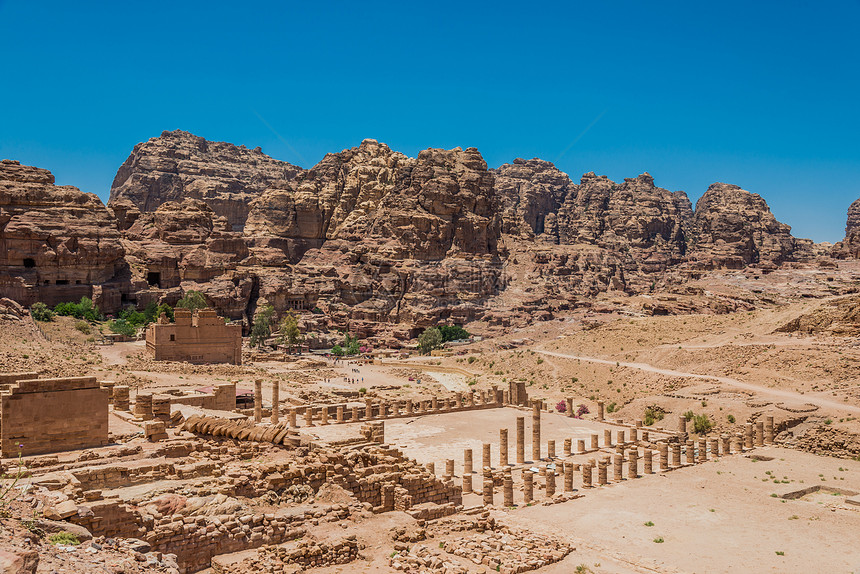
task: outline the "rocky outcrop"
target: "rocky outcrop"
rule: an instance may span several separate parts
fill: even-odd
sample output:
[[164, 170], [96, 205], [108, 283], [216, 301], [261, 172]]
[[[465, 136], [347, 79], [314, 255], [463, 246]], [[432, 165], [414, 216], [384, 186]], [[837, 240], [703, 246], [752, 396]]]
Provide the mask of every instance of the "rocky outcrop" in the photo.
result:
[[702, 268], [740, 268], [748, 264], [765, 265], [777, 265], [785, 261], [792, 260], [796, 245], [790, 226], [777, 221], [764, 199], [735, 185], [716, 183], [711, 185], [697, 203], [694, 219], [695, 245], [692, 259]]
[[552, 163], [538, 159], [525, 160], [518, 158], [511, 164], [505, 164], [494, 170], [496, 194], [498, 198], [502, 219], [502, 233], [527, 238], [545, 235], [546, 239], [554, 243], [558, 242], [557, 212], [574, 187], [568, 175], [556, 168]]
[[851, 204], [848, 210], [846, 227], [844, 240], [836, 244], [832, 249], [831, 256], [842, 259], [847, 258], [860, 258], [860, 198]]
[[72, 186], [56, 186], [51, 171], [23, 165], [16, 161], [4, 160], [0, 164], [0, 296], [8, 297], [25, 305], [40, 301], [53, 305], [60, 302], [79, 300], [82, 296], [93, 297], [103, 310], [110, 311], [119, 308], [122, 289], [127, 290], [127, 270], [122, 243], [113, 217], [95, 194], [84, 193]]
[[162, 203], [190, 198], [204, 201], [219, 216], [226, 217], [234, 230], [241, 230], [248, 215], [251, 202], [267, 189], [282, 186], [304, 170], [286, 162], [276, 160], [262, 153], [259, 147], [252, 150], [224, 142], [213, 142], [186, 132], [178, 130], [171, 132], [165, 131], [158, 137], [136, 145], [128, 158], [119, 169], [111, 187], [109, 206], [125, 200], [142, 212], [155, 211]]

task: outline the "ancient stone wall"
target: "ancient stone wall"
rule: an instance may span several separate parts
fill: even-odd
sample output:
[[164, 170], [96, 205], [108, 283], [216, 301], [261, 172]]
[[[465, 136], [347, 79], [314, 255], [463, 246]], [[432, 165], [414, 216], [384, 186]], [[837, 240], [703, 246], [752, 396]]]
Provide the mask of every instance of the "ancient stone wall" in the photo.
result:
[[240, 365], [242, 360], [241, 353], [241, 324], [228, 324], [212, 310], [204, 309], [199, 310], [192, 316], [191, 312], [181, 309], [175, 309], [175, 323], [169, 323], [161, 320], [148, 326], [146, 334], [146, 350], [158, 360], [183, 361], [193, 363], [229, 363]]
[[95, 377], [77, 377], [73, 378], [17, 380], [13, 383], [8, 383], [5, 390], [0, 391], [0, 449], [5, 457], [14, 456], [20, 452], [25, 455], [39, 454], [108, 445], [108, 413], [109, 391], [99, 386]]

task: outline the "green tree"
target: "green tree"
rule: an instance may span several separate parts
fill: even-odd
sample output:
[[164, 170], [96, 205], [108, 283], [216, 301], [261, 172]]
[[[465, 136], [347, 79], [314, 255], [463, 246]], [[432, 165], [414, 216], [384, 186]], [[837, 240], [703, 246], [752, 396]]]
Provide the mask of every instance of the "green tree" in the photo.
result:
[[288, 345], [295, 345], [301, 342], [304, 338], [299, 328], [297, 318], [292, 314], [294, 313], [288, 311], [281, 320], [279, 325], [281, 342]]
[[431, 327], [426, 329], [418, 338], [418, 346], [422, 353], [426, 354], [441, 346], [443, 341], [439, 328], [435, 327]]
[[173, 308], [169, 305], [165, 303], [159, 306], [156, 313], [156, 320], [160, 317], [163, 312], [166, 315], [170, 322], [174, 322], [174, 312]]
[[110, 322], [108, 325], [109, 329], [113, 332], [119, 334], [129, 337], [135, 337], [137, 332], [137, 328], [124, 319], [120, 318]]
[[343, 349], [340, 345], [336, 344], [332, 347], [331, 353], [336, 356], [344, 356], [344, 351]]
[[456, 325], [451, 326], [447, 325], [440, 325], [438, 328], [442, 337], [442, 342], [446, 342], [455, 340], [468, 339], [470, 335], [462, 326]]
[[271, 336], [271, 326], [275, 311], [272, 305], [266, 305], [256, 314], [253, 323], [250, 336], [250, 342], [251, 346], [262, 347], [265, 343], [266, 339]]
[[36, 321], [47, 322], [53, 321], [54, 316], [54, 312], [49, 309], [43, 302], [37, 302], [32, 305], [30, 309], [32, 316]]
[[347, 333], [344, 340], [344, 351], [346, 355], [355, 355], [359, 353], [360, 345], [357, 337], [351, 335]]
[[175, 307], [180, 308], [187, 309], [193, 313], [196, 310], [208, 307], [208, 304], [204, 295], [200, 291], [188, 290], [185, 294], [177, 303]]

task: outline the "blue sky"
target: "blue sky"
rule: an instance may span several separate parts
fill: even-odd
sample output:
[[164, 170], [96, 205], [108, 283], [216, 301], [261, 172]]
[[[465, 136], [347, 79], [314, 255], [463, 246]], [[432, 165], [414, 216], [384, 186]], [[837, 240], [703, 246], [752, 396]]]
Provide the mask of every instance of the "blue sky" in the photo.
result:
[[0, 156], [52, 170], [59, 184], [75, 185], [106, 198], [114, 175], [135, 144], [168, 130], [183, 129], [210, 139], [260, 147], [271, 156], [309, 168], [327, 152], [350, 148], [369, 136], [412, 156], [426, 147], [478, 146], [491, 168], [519, 157], [550, 159], [575, 179], [590, 170], [617, 180], [648, 171], [663, 188], [686, 191], [694, 202], [715, 181], [734, 183], [763, 196], [779, 219], [791, 225], [795, 235], [825, 242], [842, 239], [847, 206], [860, 195], [860, 48], [855, 27], [860, 19], [860, 1], [811, 3], [789, 2], [635, 2], [505, 3], [249, 2], [245, 3], [23, 2], [0, 0]]

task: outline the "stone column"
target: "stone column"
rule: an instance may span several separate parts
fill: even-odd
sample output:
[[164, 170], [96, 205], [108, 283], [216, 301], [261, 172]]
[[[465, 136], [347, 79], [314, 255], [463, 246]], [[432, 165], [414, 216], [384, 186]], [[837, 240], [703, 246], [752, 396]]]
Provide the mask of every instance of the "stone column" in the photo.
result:
[[710, 454], [713, 459], [719, 456], [719, 440], [715, 437], [708, 439], [710, 450]]
[[638, 478], [638, 449], [633, 447], [628, 453], [628, 478], [633, 479]]
[[682, 415], [678, 417], [678, 432], [683, 435], [686, 434], [687, 419]]
[[701, 463], [706, 462], [708, 458], [707, 455], [707, 439], [701, 436], [698, 441], [698, 453], [697, 462]]
[[467, 395], [467, 406], [470, 407], [474, 407], [475, 405], [475, 396], [474, 391], [470, 391]]
[[645, 430], [642, 430], [641, 433], [641, 440], [644, 442], [649, 442], [649, 431]]
[[590, 488], [592, 485], [593, 465], [586, 463], [581, 465], [582, 477], [582, 486], [585, 488]]
[[644, 449], [643, 462], [643, 473], [647, 475], [653, 473], [653, 468], [652, 463], [653, 451], [649, 448]]
[[732, 452], [737, 453], [742, 452], [742, 438], [738, 435], [733, 435], [730, 439], [730, 447]]
[[464, 473], [462, 479], [462, 492], [465, 494], [472, 493], [472, 473]]
[[357, 422], [360, 418], [360, 411], [359, 407], [355, 406], [354, 406], [352, 407], [351, 408], [351, 417], [350, 422]]
[[528, 504], [533, 501], [534, 495], [534, 487], [533, 489], [534, 475], [530, 470], [524, 469], [522, 472], [522, 476], [524, 484], [524, 503]]
[[605, 419], [604, 412], [604, 401], [598, 401], [597, 404], [597, 419], [601, 421]]
[[629, 429], [629, 439], [632, 443], [636, 443], [638, 439], [638, 433], [636, 428], [633, 428]]
[[321, 425], [329, 425], [329, 405], [323, 405], [320, 410], [321, 418]]
[[254, 398], [254, 420], [257, 424], [262, 421], [262, 409], [263, 405], [262, 392], [262, 379], [255, 379]]
[[764, 421], [757, 421], [755, 427], [755, 446], [758, 447], [764, 446]]
[[344, 405], [340, 405], [336, 407], [336, 422], [339, 423], [343, 423], [344, 421]]
[[373, 412], [373, 408], [372, 399], [365, 399], [365, 419], [369, 421], [374, 419]]
[[116, 385], [113, 389], [113, 402], [115, 411], [129, 411], [130, 407], [129, 392], [129, 387], [125, 385]]
[[297, 411], [294, 407], [289, 409], [288, 414], [288, 423], [291, 428], [297, 428]]
[[604, 485], [608, 484], [608, 468], [609, 462], [605, 459], [600, 459], [598, 462], [598, 485]]
[[574, 407], [573, 398], [567, 398], [566, 400], [566, 404], [567, 410], [566, 408], [566, 413], [569, 418], [573, 418], [575, 414], [574, 409]]
[[516, 417], [516, 460], [517, 464], [524, 464], [524, 433], [525, 435], [524, 417]]
[[611, 430], [609, 429], [604, 429], [604, 447], [608, 447], [612, 446], [612, 437]]
[[384, 401], [381, 401], [378, 407], [378, 412], [379, 418], [383, 419], [387, 419], [388, 417], [388, 403]]
[[691, 465], [695, 463], [695, 448], [693, 440], [687, 440], [686, 443], [685, 455], [686, 459], [686, 464]]
[[503, 490], [504, 506], [509, 508], [514, 506], [513, 489], [513, 481], [510, 467], [505, 467], [503, 482]]
[[551, 498], [555, 495], [556, 483], [555, 474], [555, 470], [547, 468], [545, 476], [545, 494], [547, 498]]
[[508, 456], [509, 452], [508, 441], [508, 429], [507, 428], [503, 429], [500, 429], [500, 446], [499, 465], [504, 467], [508, 465]]
[[167, 423], [170, 421], [171, 411], [171, 400], [169, 396], [161, 396], [155, 395], [152, 399], [152, 413], [154, 419]]
[[305, 426], [310, 427], [314, 426], [313, 419], [313, 406], [309, 404], [305, 409]]
[[668, 460], [669, 462], [668, 450], [669, 452], [668, 444], [664, 442], [658, 443], [659, 453], [659, 470], [666, 471], [669, 467]]
[[721, 438], [721, 449], [722, 455], [726, 455], [731, 454], [730, 437], [726, 435], [721, 435], [720, 440]]
[[271, 420], [272, 424], [278, 424], [280, 419], [280, 411], [279, 388], [279, 381], [274, 381], [272, 385], [272, 403]]
[[616, 440], [617, 444], [622, 445], [626, 442], [625, 439], [625, 431], [623, 430], [617, 430], [616, 433]]
[[473, 453], [472, 449], [464, 449], [464, 474], [471, 474], [473, 471]]
[[431, 411], [434, 413], [438, 412], [439, 408], [438, 403], [438, 399], [436, 396], [432, 396], [434, 397], [431, 397]]
[[492, 506], [494, 502], [493, 498], [494, 496], [494, 486], [491, 471], [488, 469], [484, 469], [483, 487], [482, 488], [483, 504], [486, 506]]
[[425, 464], [425, 466], [431, 475], [435, 475], [435, 464], [434, 462], [430, 462]]
[[619, 482], [623, 480], [623, 455], [616, 453], [613, 457], [613, 469], [614, 481]]
[[406, 410], [406, 414], [409, 416], [413, 415], [414, 409], [413, 402], [411, 399], [407, 399], [406, 402], [405, 408]]
[[400, 415], [400, 402], [398, 401], [394, 401], [391, 403], [392, 411], [391, 416], [394, 417], [399, 417]]
[[572, 439], [568, 438], [565, 438], [563, 444], [563, 457], [567, 457], [571, 456], [572, 450]]
[[452, 459], [447, 459], [446, 462], [446, 477], [450, 478], [451, 480], [454, 476], [454, 460]]
[[136, 418], [142, 420], [152, 420], [153, 417], [152, 412], [152, 395], [148, 393], [138, 393], [135, 398], [134, 413]]
[[549, 440], [548, 443], [548, 458], [553, 459], [554, 459], [556, 454], [555, 449], [555, 441], [553, 440]]
[[533, 404], [533, 410], [532, 417], [533, 421], [532, 444], [532, 457], [534, 462], [541, 460], [541, 423], [540, 418], [541, 414], [539, 402], [535, 401]]
[[584, 453], [586, 449], [585, 448], [585, 440], [583, 439], [578, 439], [577, 442], [577, 452], [580, 453]]
[[571, 492], [573, 489], [573, 477], [574, 467], [572, 463], [567, 463], [564, 467], [564, 492]]
[[774, 421], [774, 416], [767, 416], [764, 429], [765, 433], [765, 444], [769, 445], [774, 443], [775, 436]]
[[483, 457], [482, 461], [483, 461], [482, 467], [485, 469], [492, 467], [491, 462], [491, 445], [488, 443], [483, 443]]
[[681, 447], [680, 443], [673, 443], [672, 446], [672, 466], [676, 467], [680, 467], [682, 465], [681, 458]]
[[744, 430], [744, 449], [752, 449], [753, 447], [754, 426], [753, 423], [746, 423]]
[[599, 447], [598, 441], [599, 439], [599, 435], [597, 434], [591, 434], [591, 450], [597, 450]]

